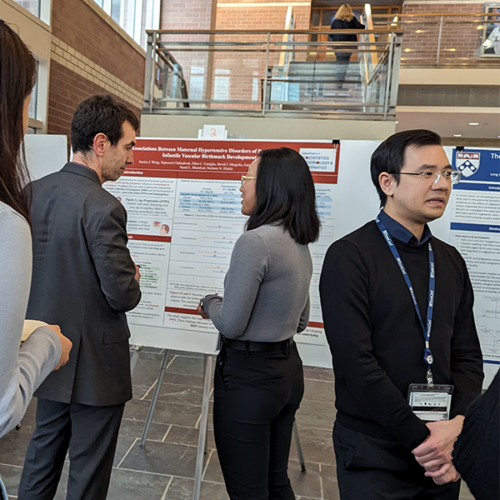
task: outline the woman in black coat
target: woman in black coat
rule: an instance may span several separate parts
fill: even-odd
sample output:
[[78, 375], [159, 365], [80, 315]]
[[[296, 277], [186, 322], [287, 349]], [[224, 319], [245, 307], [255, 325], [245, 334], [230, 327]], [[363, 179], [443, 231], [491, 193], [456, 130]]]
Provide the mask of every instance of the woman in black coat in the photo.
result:
[[[342, 4], [338, 10], [331, 25], [331, 29], [337, 30], [346, 29], [365, 29], [365, 25], [361, 24], [355, 17], [349, 4]], [[337, 62], [338, 62], [337, 78], [338, 78], [337, 88], [342, 88], [342, 84], [345, 80], [348, 65], [352, 52], [335, 52]], [[329, 40], [336, 42], [342, 41], [353, 42], [357, 42], [357, 35], [353, 34], [333, 34], [329, 36]], [[337, 49], [348, 49], [353, 46], [338, 46]]]

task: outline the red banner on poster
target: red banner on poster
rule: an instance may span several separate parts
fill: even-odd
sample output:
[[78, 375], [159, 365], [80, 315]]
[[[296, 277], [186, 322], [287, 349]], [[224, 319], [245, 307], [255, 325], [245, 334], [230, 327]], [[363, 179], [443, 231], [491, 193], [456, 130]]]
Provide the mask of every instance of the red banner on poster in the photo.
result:
[[188, 139], [138, 139], [134, 151], [134, 166], [125, 171], [125, 175], [132, 176], [206, 179], [237, 180], [245, 173], [248, 167], [257, 156], [261, 150], [286, 147], [296, 150], [304, 157], [310, 168], [315, 182], [337, 184], [340, 145], [329, 142], [314, 141], [212, 140]]

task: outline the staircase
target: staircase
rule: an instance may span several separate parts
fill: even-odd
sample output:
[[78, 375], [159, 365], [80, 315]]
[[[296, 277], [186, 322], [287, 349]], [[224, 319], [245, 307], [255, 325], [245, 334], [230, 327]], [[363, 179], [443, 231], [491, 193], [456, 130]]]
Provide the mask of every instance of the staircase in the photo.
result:
[[[342, 112], [342, 104], [354, 104], [363, 102], [363, 90], [360, 71], [358, 62], [349, 62], [347, 70], [334, 61], [313, 61], [303, 62], [293, 61], [289, 63], [287, 75], [283, 75], [283, 68], [272, 68], [270, 87], [271, 102], [283, 102], [280, 109], [287, 110], [303, 110], [312, 109], [319, 105], [324, 108]], [[362, 106], [358, 109], [349, 105], [349, 111], [361, 111]]]

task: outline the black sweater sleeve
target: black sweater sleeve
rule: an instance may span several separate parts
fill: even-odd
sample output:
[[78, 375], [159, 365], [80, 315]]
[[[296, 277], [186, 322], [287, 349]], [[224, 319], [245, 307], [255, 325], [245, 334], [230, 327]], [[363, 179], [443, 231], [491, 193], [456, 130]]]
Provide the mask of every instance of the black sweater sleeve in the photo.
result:
[[[349, 241], [341, 240], [332, 245], [326, 255], [321, 275], [320, 286], [321, 303], [326, 334], [332, 354], [335, 374], [337, 384], [343, 384], [356, 405], [355, 412], [361, 411], [366, 419], [374, 421], [406, 448], [412, 450], [424, 441], [430, 433], [425, 423], [413, 414], [403, 395], [380, 366], [374, 355], [371, 337], [372, 331], [369, 314], [371, 306], [369, 296], [370, 277], [367, 268], [357, 247]], [[349, 413], [350, 407], [343, 410]], [[337, 405], [342, 404], [337, 398]]]

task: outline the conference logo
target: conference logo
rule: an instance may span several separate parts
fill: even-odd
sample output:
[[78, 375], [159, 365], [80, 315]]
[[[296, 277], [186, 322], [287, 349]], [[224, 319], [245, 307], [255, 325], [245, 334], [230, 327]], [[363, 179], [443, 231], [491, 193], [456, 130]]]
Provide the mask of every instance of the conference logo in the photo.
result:
[[480, 165], [480, 153], [460, 151], [456, 153], [456, 160], [457, 170], [462, 173], [463, 177], [470, 177], [476, 173], [479, 169]]

